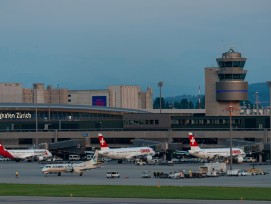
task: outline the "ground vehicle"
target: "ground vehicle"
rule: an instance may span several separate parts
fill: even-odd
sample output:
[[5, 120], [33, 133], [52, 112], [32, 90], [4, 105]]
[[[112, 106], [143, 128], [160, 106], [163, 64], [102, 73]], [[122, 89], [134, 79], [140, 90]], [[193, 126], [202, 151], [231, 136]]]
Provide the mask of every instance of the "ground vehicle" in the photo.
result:
[[228, 170], [227, 173], [228, 176], [238, 176], [240, 171], [242, 170], [239, 169], [234, 169], [232, 170]]
[[217, 163], [206, 163], [202, 166], [199, 167], [199, 171], [202, 176], [215, 177], [220, 175], [224, 175], [226, 172], [226, 165], [225, 163], [221, 163], [215, 162]]
[[244, 157], [243, 161], [246, 162], [257, 162], [257, 159], [256, 159], [252, 157]]
[[50, 158], [45, 159], [47, 160], [46, 161], [50, 162], [59, 161], [63, 161], [63, 159], [59, 157], [55, 156], [54, 156]]
[[153, 160], [148, 160], [147, 163], [149, 165], [154, 165], [158, 164], [158, 159], [151, 159]]
[[69, 160], [77, 161], [80, 160], [80, 156], [78, 155], [69, 155]]
[[259, 175], [263, 175], [268, 174], [268, 172], [264, 172], [262, 169], [254, 168], [254, 167], [250, 169], [247, 171], [248, 176], [249, 175], [254, 175], [252, 176]]
[[182, 171], [176, 172], [178, 171], [169, 173], [168, 177], [174, 179], [184, 178], [184, 173]]
[[143, 173], [142, 171], [141, 177], [144, 178], [151, 178], [150, 171], [144, 171]]
[[136, 165], [141, 165], [139, 166], [146, 165], [146, 162], [142, 160], [138, 159], [136, 159], [135, 162]]
[[11, 159], [4, 157], [1, 156], [0, 159], [0, 161], [9, 161]]
[[238, 176], [244, 176], [249, 175], [247, 171], [241, 170], [238, 172]]
[[109, 178], [120, 178], [120, 174], [116, 171], [109, 171], [106, 173], [106, 177]]
[[163, 160], [161, 162], [160, 160], [158, 164], [161, 165], [165, 165], [172, 166], [175, 164], [171, 161]]

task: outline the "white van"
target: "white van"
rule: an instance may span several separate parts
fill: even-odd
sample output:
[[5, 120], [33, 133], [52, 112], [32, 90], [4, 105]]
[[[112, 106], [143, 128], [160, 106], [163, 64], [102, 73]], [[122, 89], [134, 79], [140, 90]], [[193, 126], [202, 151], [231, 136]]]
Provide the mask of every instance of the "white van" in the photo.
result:
[[120, 174], [116, 171], [109, 171], [106, 173], [106, 177], [109, 178], [120, 178]]
[[78, 155], [69, 155], [69, 160], [73, 161], [77, 161], [80, 160], [80, 156]]

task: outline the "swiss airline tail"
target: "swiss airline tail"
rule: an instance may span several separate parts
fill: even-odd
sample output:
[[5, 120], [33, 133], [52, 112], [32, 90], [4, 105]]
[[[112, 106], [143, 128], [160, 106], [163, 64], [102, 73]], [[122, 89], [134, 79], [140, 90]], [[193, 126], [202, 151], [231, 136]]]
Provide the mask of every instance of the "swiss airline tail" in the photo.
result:
[[5, 149], [0, 143], [0, 151], [4, 151]]
[[98, 136], [101, 149], [102, 150], [104, 150], [109, 149], [109, 148], [105, 140], [104, 139], [103, 135], [100, 133], [99, 132]]
[[191, 150], [199, 150], [200, 148], [198, 145], [198, 144], [195, 139], [193, 133], [190, 132], [189, 135], [190, 144]]
[[13, 159], [15, 158], [9, 153], [10, 152], [6, 150], [2, 145], [1, 143], [0, 146], [0, 154], [1, 156]]

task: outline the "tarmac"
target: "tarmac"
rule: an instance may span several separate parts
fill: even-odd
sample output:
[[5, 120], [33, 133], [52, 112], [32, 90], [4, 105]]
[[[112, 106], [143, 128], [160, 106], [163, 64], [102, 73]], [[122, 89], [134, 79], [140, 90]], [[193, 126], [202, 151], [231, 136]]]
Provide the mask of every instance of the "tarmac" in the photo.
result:
[[[126, 185], [149, 186], [220, 186], [243, 187], [271, 187], [271, 165], [255, 165], [255, 168], [259, 168], [268, 173], [267, 175], [245, 176], [232, 177], [228, 176], [201, 178], [185, 178], [181, 179], [157, 178], [153, 177], [153, 172], [163, 172], [167, 173], [180, 170], [185, 170], [187, 173], [189, 170], [196, 171], [204, 164], [200, 163], [194, 163], [176, 164], [173, 166], [164, 166], [160, 165], [148, 166], [137, 166], [132, 163], [127, 163], [119, 164], [115, 162], [104, 163], [101, 168], [99, 168], [85, 172], [83, 176], [79, 176], [78, 174], [64, 173], [60, 176], [53, 174], [46, 176], [41, 172], [42, 167], [45, 165], [37, 162], [19, 162], [10, 161], [6, 162], [0, 162], [0, 183], [27, 184], [60, 184], [83, 185]], [[202, 200], [166, 199], [146, 199], [124, 198], [92, 198], [70, 197], [58, 197], [16, 196], [0, 196], [0, 204], [18, 203], [25, 204], [37, 203], [41, 204], [54, 203], [70, 203], [93, 204], [144, 204], [161, 204], [166, 203], [177, 204], [208, 204], [206, 203], [213, 204], [217, 203], [224, 204], [233, 204], [237, 203], [248, 204], [266, 204], [271, 202], [269, 201], [223, 200]], [[106, 178], [106, 172], [112, 170], [120, 172], [120, 178], [110, 179]], [[254, 166], [247, 164], [237, 164], [232, 166], [235, 168], [248, 170]], [[141, 176], [143, 171], [149, 171], [151, 174], [151, 178], [142, 178]]]
[[0, 196], [0, 203], [3, 204], [19, 203], [22, 204], [37, 204], [35, 203], [44, 204], [66, 204], [70, 203], [91, 204], [166, 204], [218, 204], [216, 203], [223, 204], [234, 204], [238, 203], [245, 204], [269, 204], [271, 201], [249, 201], [243, 200], [239, 201], [233, 200], [198, 200], [176, 199], [149, 199], [127, 198], [91, 198], [69, 197], [38, 197], [32, 196], [34, 197], [24, 196], [20, 197], [20, 196], [16, 197], [10, 196]]
[[[187, 172], [190, 170], [195, 171], [199, 170], [199, 166], [204, 165], [201, 163], [194, 163], [176, 164], [172, 166], [158, 165], [153, 165], [137, 166], [132, 163], [127, 163], [119, 164], [116, 162], [112, 162], [104, 163], [101, 168], [96, 169], [84, 172], [83, 176], [79, 176], [79, 174], [63, 173], [60, 177], [55, 174], [50, 174], [46, 177], [41, 171], [42, 167], [45, 165], [38, 162], [19, 162], [10, 161], [6, 162], [0, 162], [0, 183], [31, 184], [64, 184], [87, 185], [125, 185], [148, 186], [206, 186], [251, 187], [271, 187], [271, 165], [255, 165], [254, 167], [262, 170], [268, 173], [267, 175], [247, 176], [241, 176], [235, 177], [227, 176], [200, 178], [184, 178], [180, 179], [156, 178], [153, 175], [154, 172], [165, 172], [167, 173], [175, 171], [184, 170]], [[120, 175], [120, 178], [109, 179], [105, 177], [107, 171], [118, 171]], [[233, 169], [242, 169], [247, 170], [253, 167], [251, 164], [233, 164]], [[141, 178], [142, 172], [147, 171], [151, 173], [151, 178]], [[18, 179], [16, 176], [16, 172], [18, 172]]]

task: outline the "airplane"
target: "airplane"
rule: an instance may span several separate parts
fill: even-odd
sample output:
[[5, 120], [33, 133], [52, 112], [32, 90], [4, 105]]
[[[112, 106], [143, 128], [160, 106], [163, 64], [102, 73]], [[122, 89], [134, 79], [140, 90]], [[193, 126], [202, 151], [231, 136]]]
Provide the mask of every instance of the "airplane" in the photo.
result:
[[56, 174], [61, 177], [61, 173], [79, 173], [80, 176], [82, 176], [84, 171], [94, 169], [98, 167], [97, 165], [97, 161], [98, 151], [96, 151], [92, 159], [85, 162], [78, 163], [62, 164], [49, 164], [45, 165], [42, 169], [42, 171], [45, 175], [46, 176], [49, 174]]
[[7, 149], [9, 150], [5, 149], [0, 143], [0, 155], [4, 157], [9, 158], [18, 162], [21, 160], [25, 160], [32, 161], [32, 159], [36, 159], [40, 161], [52, 156], [52, 155], [48, 150], [44, 149], [22, 149], [24, 150]]
[[101, 149], [98, 152], [101, 156], [113, 159], [117, 159], [120, 161], [122, 161], [122, 159], [133, 160], [134, 160], [137, 158], [146, 158], [148, 162], [149, 161], [153, 159], [151, 158], [155, 155], [155, 151], [152, 148], [148, 147], [140, 147], [120, 148], [115, 148], [111, 149], [106, 142], [102, 134], [100, 133], [99, 132], [98, 136]]
[[[192, 149], [188, 150], [189, 154], [199, 158], [211, 160], [214, 159], [222, 158], [229, 159], [230, 157], [230, 148], [221, 148], [203, 149], [198, 146], [198, 144], [195, 139], [193, 133], [189, 132], [190, 148]], [[232, 148], [232, 158], [238, 163], [242, 163], [243, 161], [243, 159], [246, 155], [242, 149], [238, 148]]]

